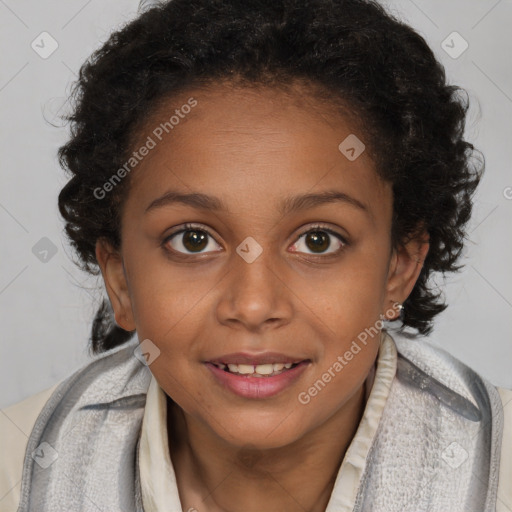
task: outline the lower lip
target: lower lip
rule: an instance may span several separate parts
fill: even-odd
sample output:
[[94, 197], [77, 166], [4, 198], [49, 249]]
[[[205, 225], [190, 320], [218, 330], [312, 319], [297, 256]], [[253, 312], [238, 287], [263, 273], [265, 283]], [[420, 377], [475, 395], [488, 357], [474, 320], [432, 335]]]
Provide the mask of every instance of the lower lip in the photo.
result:
[[309, 365], [309, 361], [303, 361], [296, 366], [275, 376], [269, 377], [256, 377], [236, 375], [225, 371], [210, 363], [205, 363], [214, 376], [227, 388], [234, 393], [245, 398], [259, 399], [271, 397], [282, 391], [299, 378]]

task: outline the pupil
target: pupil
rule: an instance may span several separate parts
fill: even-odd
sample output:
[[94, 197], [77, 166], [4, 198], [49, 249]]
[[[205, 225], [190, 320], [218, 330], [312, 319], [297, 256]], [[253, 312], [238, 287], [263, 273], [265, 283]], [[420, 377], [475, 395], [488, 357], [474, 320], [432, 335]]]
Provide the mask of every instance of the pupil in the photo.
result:
[[187, 249], [192, 251], [197, 250], [202, 250], [206, 244], [205, 245], [206, 239], [206, 233], [199, 231], [190, 230], [185, 232], [183, 244]]
[[329, 247], [330, 243], [329, 238], [325, 232], [319, 231], [315, 231], [308, 234], [306, 239], [306, 243], [310, 249], [316, 252], [321, 252]]

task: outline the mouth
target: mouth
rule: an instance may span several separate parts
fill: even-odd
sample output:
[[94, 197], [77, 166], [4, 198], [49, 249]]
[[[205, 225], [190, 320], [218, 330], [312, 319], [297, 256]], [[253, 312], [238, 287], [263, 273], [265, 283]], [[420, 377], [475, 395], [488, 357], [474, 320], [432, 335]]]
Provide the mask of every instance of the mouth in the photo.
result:
[[246, 399], [265, 399], [273, 397], [291, 388], [307, 370], [312, 363], [310, 359], [305, 360], [273, 363], [254, 364], [240, 363], [205, 362], [205, 366], [210, 372], [215, 382], [228, 391]]

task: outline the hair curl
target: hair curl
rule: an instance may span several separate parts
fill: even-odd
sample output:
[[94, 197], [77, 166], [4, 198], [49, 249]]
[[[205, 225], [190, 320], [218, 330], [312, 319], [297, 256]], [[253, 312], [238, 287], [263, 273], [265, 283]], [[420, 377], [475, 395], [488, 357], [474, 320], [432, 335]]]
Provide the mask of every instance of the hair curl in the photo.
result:
[[[133, 139], [160, 101], [198, 85], [223, 81], [278, 86], [300, 81], [311, 83], [319, 99], [328, 97], [334, 106], [347, 106], [362, 121], [380, 177], [392, 183], [393, 195], [392, 243], [394, 247], [417, 234], [421, 225], [429, 234], [430, 249], [414, 289], [405, 302], [402, 328], [408, 326], [425, 335], [432, 330], [432, 318], [448, 307], [428, 282], [432, 273], [456, 271], [472, 209], [472, 198], [483, 171], [483, 159], [473, 159], [479, 152], [462, 137], [469, 102], [464, 90], [447, 83], [444, 69], [421, 36], [373, 0], [173, 0], [146, 11], [117, 31], [83, 64], [72, 92], [74, 110], [64, 118], [71, 122], [71, 137], [58, 151], [60, 164], [72, 177], [60, 192], [58, 203], [68, 237], [79, 258], [78, 267], [94, 275], [100, 274], [95, 254], [96, 240], [106, 238], [116, 249], [120, 247], [120, 209], [130, 181], [125, 178], [106, 199], [97, 199], [92, 191], [104, 184], [123, 163], [132, 150]], [[92, 352], [102, 352], [124, 343], [133, 335], [114, 324], [110, 303], [105, 298], [94, 319], [91, 337]]]

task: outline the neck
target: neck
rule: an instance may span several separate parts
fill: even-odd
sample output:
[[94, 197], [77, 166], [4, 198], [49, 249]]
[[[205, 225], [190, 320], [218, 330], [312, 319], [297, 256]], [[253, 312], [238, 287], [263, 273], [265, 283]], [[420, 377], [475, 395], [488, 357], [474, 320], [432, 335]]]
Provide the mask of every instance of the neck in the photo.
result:
[[239, 510], [258, 512], [262, 510], [275, 510], [324, 512], [329, 501], [341, 463], [359, 425], [374, 378], [374, 366], [363, 384], [335, 415], [320, 427], [287, 446], [267, 450], [249, 449], [227, 443], [205, 425], [188, 416], [175, 402], [167, 398], [167, 414], [170, 454], [175, 471], [180, 498], [184, 510], [193, 509], [220, 512]]

